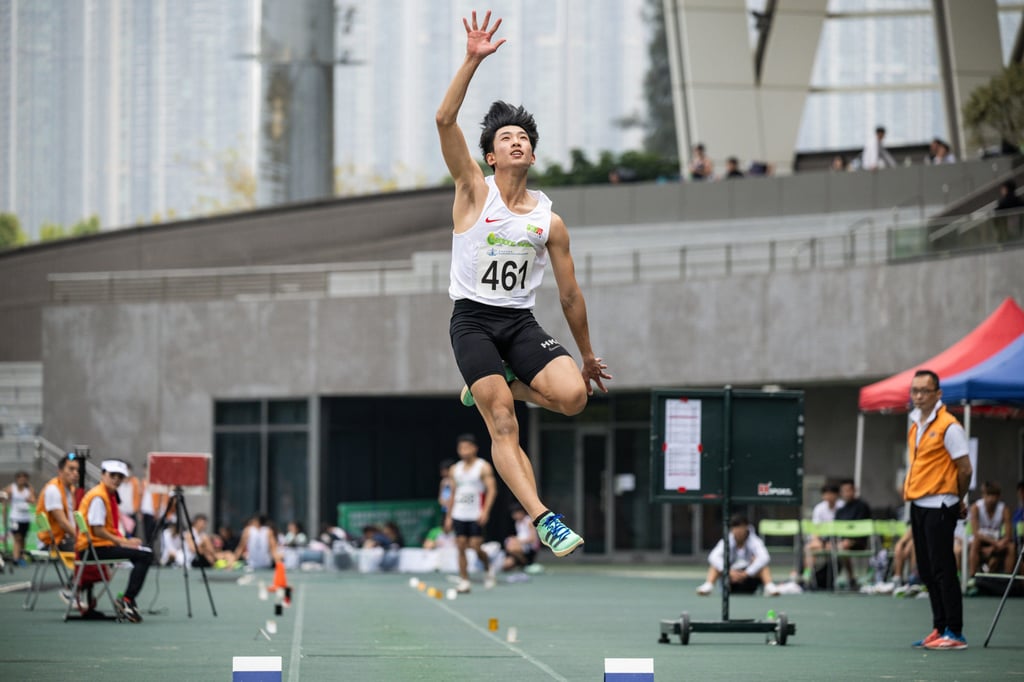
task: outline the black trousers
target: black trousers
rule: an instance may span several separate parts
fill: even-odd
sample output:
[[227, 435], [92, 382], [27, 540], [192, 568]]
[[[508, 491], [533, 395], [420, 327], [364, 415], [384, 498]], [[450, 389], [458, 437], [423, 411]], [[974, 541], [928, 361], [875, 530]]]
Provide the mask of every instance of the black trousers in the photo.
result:
[[96, 547], [96, 553], [99, 559], [123, 559], [131, 561], [132, 569], [124, 596], [129, 599], [134, 600], [142, 588], [145, 578], [153, 559], [153, 552], [147, 547], [134, 548], [115, 546]]
[[954, 534], [959, 514], [959, 509], [945, 506], [936, 509], [921, 507], [911, 504], [911, 524], [918, 569], [921, 580], [927, 588], [933, 616], [933, 627], [941, 633], [947, 628], [958, 634], [963, 634], [963, 613], [962, 596], [957, 575], [957, 562], [954, 553]]

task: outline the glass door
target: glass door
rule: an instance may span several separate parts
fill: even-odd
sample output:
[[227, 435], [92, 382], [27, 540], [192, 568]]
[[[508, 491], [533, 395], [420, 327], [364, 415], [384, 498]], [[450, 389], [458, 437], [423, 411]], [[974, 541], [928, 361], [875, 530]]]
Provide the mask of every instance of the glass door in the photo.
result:
[[608, 430], [603, 428], [588, 428], [577, 431], [577, 474], [576, 479], [582, 484], [577, 499], [582, 507], [580, 517], [582, 521], [581, 533], [585, 540], [583, 550], [585, 554], [607, 554], [613, 546], [612, 541], [614, 534], [614, 507], [610, 502], [612, 498], [611, 492], [612, 448]]

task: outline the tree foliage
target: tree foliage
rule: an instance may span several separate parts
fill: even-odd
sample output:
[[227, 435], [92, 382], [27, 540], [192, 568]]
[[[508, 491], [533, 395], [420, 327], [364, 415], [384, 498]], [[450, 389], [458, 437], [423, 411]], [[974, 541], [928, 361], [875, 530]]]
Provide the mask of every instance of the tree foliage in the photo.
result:
[[647, 103], [647, 117], [645, 128], [644, 149], [649, 152], [670, 158], [677, 157], [677, 142], [672, 95], [671, 80], [663, 0], [647, 0], [645, 17], [651, 28], [651, 40], [648, 48], [650, 63], [644, 78], [644, 92]]
[[61, 224], [51, 222], [47, 222], [42, 224], [40, 228], [39, 239], [40, 242], [46, 242], [66, 238], [68, 235], [65, 227]]
[[98, 215], [93, 214], [89, 218], [81, 220], [70, 227], [70, 235], [75, 237], [88, 235], [98, 233], [101, 227]]
[[673, 179], [678, 177], [678, 166], [676, 161], [651, 152], [639, 151], [627, 151], [619, 155], [606, 151], [601, 152], [596, 162], [592, 162], [581, 149], [572, 149], [570, 166], [567, 170], [561, 164], [555, 163], [540, 171], [534, 171], [531, 175], [532, 184], [549, 187], [558, 186], [601, 184], [615, 181], [622, 182], [629, 182]]
[[994, 143], [1006, 143], [1019, 150], [1024, 142], [1024, 66], [1020, 63], [1013, 63], [991, 79], [988, 84], [975, 88], [963, 108], [964, 125], [970, 130], [972, 142], [977, 145], [984, 146]]
[[16, 215], [11, 213], [0, 213], [0, 249], [4, 249], [9, 248], [23, 244], [26, 240], [26, 236], [21, 227], [20, 221]]

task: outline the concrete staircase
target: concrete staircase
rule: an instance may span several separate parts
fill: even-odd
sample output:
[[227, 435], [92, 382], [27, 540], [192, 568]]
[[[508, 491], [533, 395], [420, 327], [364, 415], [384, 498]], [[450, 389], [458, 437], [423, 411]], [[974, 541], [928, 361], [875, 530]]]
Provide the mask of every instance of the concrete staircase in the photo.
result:
[[42, 421], [42, 402], [43, 370], [41, 362], [0, 362], [0, 474], [7, 474], [22, 469], [31, 471], [36, 459], [35, 439], [41, 431]]

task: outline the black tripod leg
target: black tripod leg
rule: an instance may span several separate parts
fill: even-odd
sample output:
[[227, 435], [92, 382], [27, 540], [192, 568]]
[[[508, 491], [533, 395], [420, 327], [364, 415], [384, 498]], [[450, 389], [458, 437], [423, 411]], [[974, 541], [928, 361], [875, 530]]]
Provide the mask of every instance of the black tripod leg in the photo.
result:
[[1013, 571], [1008, 581], [1007, 585], [984, 642], [983, 648], [987, 647], [993, 633], [1006, 601], [1013, 586], [1021, 567], [1022, 559], [1024, 559], [1024, 545], [1022, 545]]
[[176, 492], [173, 497], [175, 501], [175, 507], [178, 513], [176, 515], [176, 523], [181, 541], [182, 551], [182, 568], [186, 594], [187, 614], [190, 619], [192, 615], [190, 593], [190, 588], [188, 578], [188, 565], [185, 538], [184, 534], [186, 529], [193, 538], [191, 526], [191, 521], [188, 516], [183, 493]]
[[[180, 497], [179, 503], [187, 524], [188, 531], [195, 549], [197, 558], [199, 555], [199, 550], [198, 543], [192, 528], [192, 522], [185, 501], [183, 493]], [[216, 609], [203, 564], [201, 561], [199, 567], [207, 593], [213, 615], [217, 616]], [[191, 607], [189, 601], [189, 617], [191, 617]], [[186, 580], [186, 592], [188, 595], [188, 585]]]

